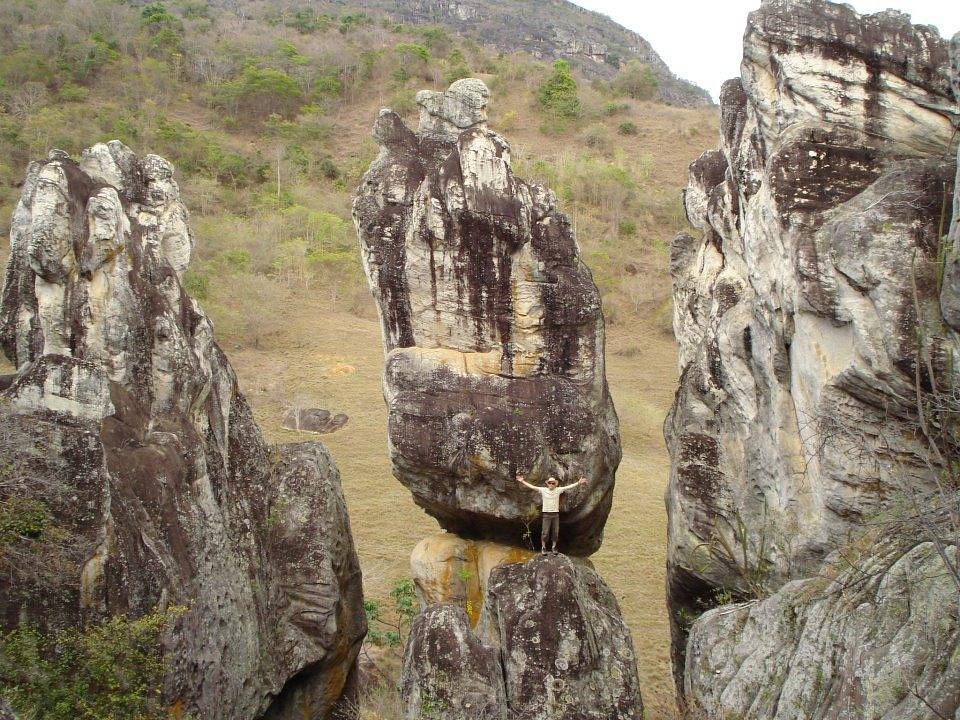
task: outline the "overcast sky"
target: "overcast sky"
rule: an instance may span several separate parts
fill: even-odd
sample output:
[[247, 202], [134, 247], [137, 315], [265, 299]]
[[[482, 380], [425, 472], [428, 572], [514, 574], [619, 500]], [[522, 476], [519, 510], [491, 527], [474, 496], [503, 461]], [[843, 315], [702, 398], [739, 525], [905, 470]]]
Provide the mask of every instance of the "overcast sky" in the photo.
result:
[[[674, 73], [706, 89], [716, 98], [723, 80], [739, 75], [739, 64], [742, 52], [742, 37], [747, 14], [761, 4], [759, 0], [571, 0], [580, 6], [603, 13], [647, 39]], [[960, 30], [960, 0], [855, 0], [850, 3], [860, 13], [874, 12], [892, 7], [910, 14], [914, 22], [935, 25], [946, 38]]]

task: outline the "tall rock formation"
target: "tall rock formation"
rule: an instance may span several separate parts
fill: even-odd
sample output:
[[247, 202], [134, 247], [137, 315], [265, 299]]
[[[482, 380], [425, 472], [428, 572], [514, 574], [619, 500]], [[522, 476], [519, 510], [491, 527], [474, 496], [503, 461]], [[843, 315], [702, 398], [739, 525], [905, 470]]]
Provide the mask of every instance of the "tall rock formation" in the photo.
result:
[[[676, 333], [680, 346], [680, 387], [664, 428], [672, 460], [667, 502], [669, 515], [668, 596], [673, 621], [675, 672], [682, 673], [686, 630], [692, 619], [724, 598], [766, 594], [790, 579], [814, 574], [829, 552], [856, 536], [864, 522], [886, 507], [927, 493], [934, 485], [936, 459], [917, 430], [917, 395], [956, 381], [958, 339], [940, 295], [941, 266], [953, 192], [956, 96], [950, 80], [947, 43], [930, 27], [912, 25], [906, 15], [891, 11], [860, 17], [848, 6], [813, 0], [771, 0], [749, 16], [740, 78], [726, 83], [721, 96], [721, 147], [693, 162], [684, 199], [687, 215], [701, 236], [680, 235], [672, 246]], [[700, 657], [711, 652], [698, 644]]]
[[355, 717], [352, 673], [365, 629], [360, 573], [336, 466], [321, 443], [307, 443], [268, 448], [237, 385], [235, 373], [214, 340], [211, 322], [181, 284], [193, 244], [172, 167], [159, 156], [138, 157], [116, 140], [85, 150], [79, 164], [60, 151], [30, 165], [13, 219], [10, 256], [3, 293], [0, 340], [17, 373], [3, 378], [0, 396], [0, 452], [11, 471], [0, 488], [3, 502], [29, 502], [46, 510], [49, 528], [19, 547], [17, 564], [0, 574], [0, 617], [7, 627], [23, 618], [51, 629], [95, 621], [114, 614], [138, 615], [176, 604], [186, 608], [164, 642], [170, 661], [164, 692], [167, 701], [196, 717], [247, 720], [255, 718]]
[[382, 110], [373, 129], [381, 149], [358, 190], [354, 212], [364, 265], [381, 317], [386, 355], [384, 391], [389, 410], [389, 447], [395, 475], [448, 532], [424, 540], [414, 549], [411, 564], [422, 607], [407, 643], [401, 684], [407, 718], [567, 720], [640, 719], [643, 711], [631, 638], [612, 593], [584, 558], [531, 557], [540, 521], [540, 495], [518, 485], [514, 476], [521, 472], [540, 485], [551, 474], [566, 480], [587, 476], [590, 484], [569, 494], [561, 516], [561, 546], [580, 556], [598, 549], [611, 502], [615, 471], [620, 459], [618, 424], [604, 376], [604, 334], [599, 294], [579, 253], [570, 225], [550, 191], [513, 175], [507, 141], [486, 127], [487, 88], [477, 79], [464, 79], [442, 92], [419, 92], [420, 124], [414, 134], [392, 110]]
[[554, 474], [562, 479], [591, 478], [589, 486], [569, 493], [560, 531], [563, 548], [579, 555], [598, 549], [612, 497], [614, 474], [621, 456], [617, 419], [604, 376], [604, 330], [599, 294], [580, 256], [568, 218], [559, 211], [554, 193], [513, 175], [507, 141], [486, 127], [487, 88], [477, 79], [463, 79], [444, 92], [419, 92], [420, 128], [413, 134], [394, 111], [382, 110], [373, 130], [381, 149], [359, 188], [354, 208], [364, 265], [381, 316], [386, 357], [384, 391], [389, 410], [389, 448], [396, 477], [411, 490], [416, 501], [447, 529], [466, 537], [496, 539], [523, 546], [539, 516], [539, 497], [516, 484], [515, 474], [523, 472], [536, 482]]

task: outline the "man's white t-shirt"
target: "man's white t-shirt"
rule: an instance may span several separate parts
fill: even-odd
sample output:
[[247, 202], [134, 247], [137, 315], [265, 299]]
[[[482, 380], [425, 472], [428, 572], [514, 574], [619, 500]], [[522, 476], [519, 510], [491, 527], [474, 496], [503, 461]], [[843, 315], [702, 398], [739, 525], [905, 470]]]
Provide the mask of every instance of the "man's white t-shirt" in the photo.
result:
[[552, 513], [559, 512], [559, 505], [560, 495], [567, 490], [575, 487], [576, 483], [572, 485], [563, 486], [552, 489], [545, 487], [538, 487], [536, 488], [542, 497], [542, 512], [547, 513]]

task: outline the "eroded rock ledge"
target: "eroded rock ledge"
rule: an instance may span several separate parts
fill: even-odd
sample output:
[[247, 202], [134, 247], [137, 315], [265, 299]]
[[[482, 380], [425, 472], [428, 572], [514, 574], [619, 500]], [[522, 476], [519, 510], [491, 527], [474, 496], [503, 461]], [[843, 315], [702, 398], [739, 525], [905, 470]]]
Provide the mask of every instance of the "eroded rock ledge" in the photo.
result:
[[171, 165], [158, 156], [139, 157], [116, 140], [85, 150], [79, 164], [60, 151], [30, 165], [13, 219], [0, 322], [0, 341], [18, 373], [4, 379], [0, 402], [0, 453], [12, 471], [2, 492], [44, 504], [59, 534], [37, 545], [37, 564], [27, 555], [13, 571], [0, 574], [0, 617], [7, 627], [23, 618], [54, 629], [118, 614], [138, 615], [173, 605], [186, 606], [166, 642], [171, 662], [164, 689], [166, 700], [195, 717], [246, 720], [257, 718], [356, 717], [352, 672], [366, 627], [359, 570], [336, 466], [321, 443], [286, 445], [272, 451], [264, 441], [201, 307], [185, 293], [181, 279], [190, 259], [192, 240]]
[[562, 478], [591, 477], [589, 488], [570, 493], [560, 541], [568, 551], [585, 555], [599, 548], [621, 454], [617, 420], [604, 377], [604, 332], [599, 294], [580, 256], [568, 218], [558, 211], [553, 192], [514, 176], [507, 141], [486, 127], [487, 88], [477, 79], [464, 79], [445, 92], [419, 92], [420, 127], [414, 134], [392, 110], [382, 110], [373, 130], [381, 151], [364, 178], [353, 207], [364, 265], [381, 316], [386, 359], [384, 389], [389, 411], [389, 446], [395, 474], [419, 503], [447, 529], [466, 537], [503, 540], [521, 546], [530, 524], [538, 522], [538, 497], [517, 485], [513, 475], [523, 471], [535, 482], [553, 474]]

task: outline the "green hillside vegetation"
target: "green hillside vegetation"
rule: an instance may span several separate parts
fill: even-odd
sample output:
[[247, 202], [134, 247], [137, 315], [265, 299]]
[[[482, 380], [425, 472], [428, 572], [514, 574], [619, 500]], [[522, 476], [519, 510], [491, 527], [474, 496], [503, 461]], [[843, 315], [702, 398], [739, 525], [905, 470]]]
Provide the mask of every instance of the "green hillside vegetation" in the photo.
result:
[[[435, 527], [390, 475], [379, 381], [383, 361], [374, 307], [361, 268], [350, 210], [352, 192], [378, 150], [369, 133], [379, 108], [390, 106], [416, 125], [415, 91], [443, 88], [460, 77], [480, 76], [492, 90], [490, 126], [508, 138], [519, 175], [550, 185], [573, 222], [583, 254], [603, 295], [608, 325], [608, 371], [622, 425], [625, 453], [605, 545], [593, 560], [617, 594], [636, 641], [645, 698], [654, 718], [671, 713], [667, 628], [663, 596], [665, 518], [662, 495], [668, 465], [659, 429], [675, 383], [675, 353], [670, 332], [668, 240], [686, 225], [679, 198], [689, 162], [714, 142], [717, 122], [714, 109], [681, 109], [652, 102], [651, 74], [631, 61], [610, 81], [588, 80], [562, 62], [552, 66], [525, 54], [505, 54], [437, 27], [407, 26], [347, 7], [338, 14], [317, 12], [310, 3], [169, 1], [137, 5], [119, 0], [7, 0], [0, 4], [0, 229], [5, 237], [27, 164], [56, 146], [74, 155], [96, 142], [120, 139], [139, 154], [156, 153], [174, 162], [197, 245], [185, 284], [204, 306], [268, 437], [275, 442], [308, 439], [279, 425], [279, 415], [292, 404], [328, 407], [351, 416], [346, 428], [324, 438], [341, 468], [368, 599], [390, 613], [392, 588], [408, 574], [409, 550]], [[368, 709], [364, 717], [390, 717], [389, 711]], [[376, 701], [394, 708], [393, 696]]]
[[[485, 78], [494, 93], [493, 126], [511, 136], [545, 135], [562, 153], [518, 154], [520, 172], [550, 184], [577, 219], [580, 239], [615, 318], [667, 300], [666, 293], [640, 300], [624, 267], [638, 260], [663, 267], [664, 239], [684, 224], [674, 183], [667, 189], [657, 181], [653, 154], [632, 152], [623, 139], [636, 133], [637, 99], [649, 98], [657, 84], [648, 68], [633, 60], [610, 83], [577, 81], [564, 60], [549, 67], [521, 55], [505, 56], [451, 36], [443, 28], [402, 26], [355, 11], [337, 16], [279, 3], [239, 3], [234, 13], [189, 0], [138, 6], [113, 0], [90, 0], [65, 6], [53, 0], [13, 0], [0, 7], [0, 174], [2, 223], [7, 223], [26, 164], [55, 146], [73, 153], [97, 141], [118, 138], [139, 152], [157, 152], [175, 163], [193, 216], [199, 256], [190, 273], [191, 288], [212, 312], [221, 334], [257, 346], [271, 333], [269, 318], [253, 319], [242, 309], [282, 298], [290, 292], [322, 287], [329, 302], [369, 313], [349, 213], [349, 196], [376, 150], [366, 134], [379, 104], [413, 117], [415, 90], [441, 87], [470, 74]], [[696, 136], [708, 128], [709, 114], [687, 111], [676, 133]]]

